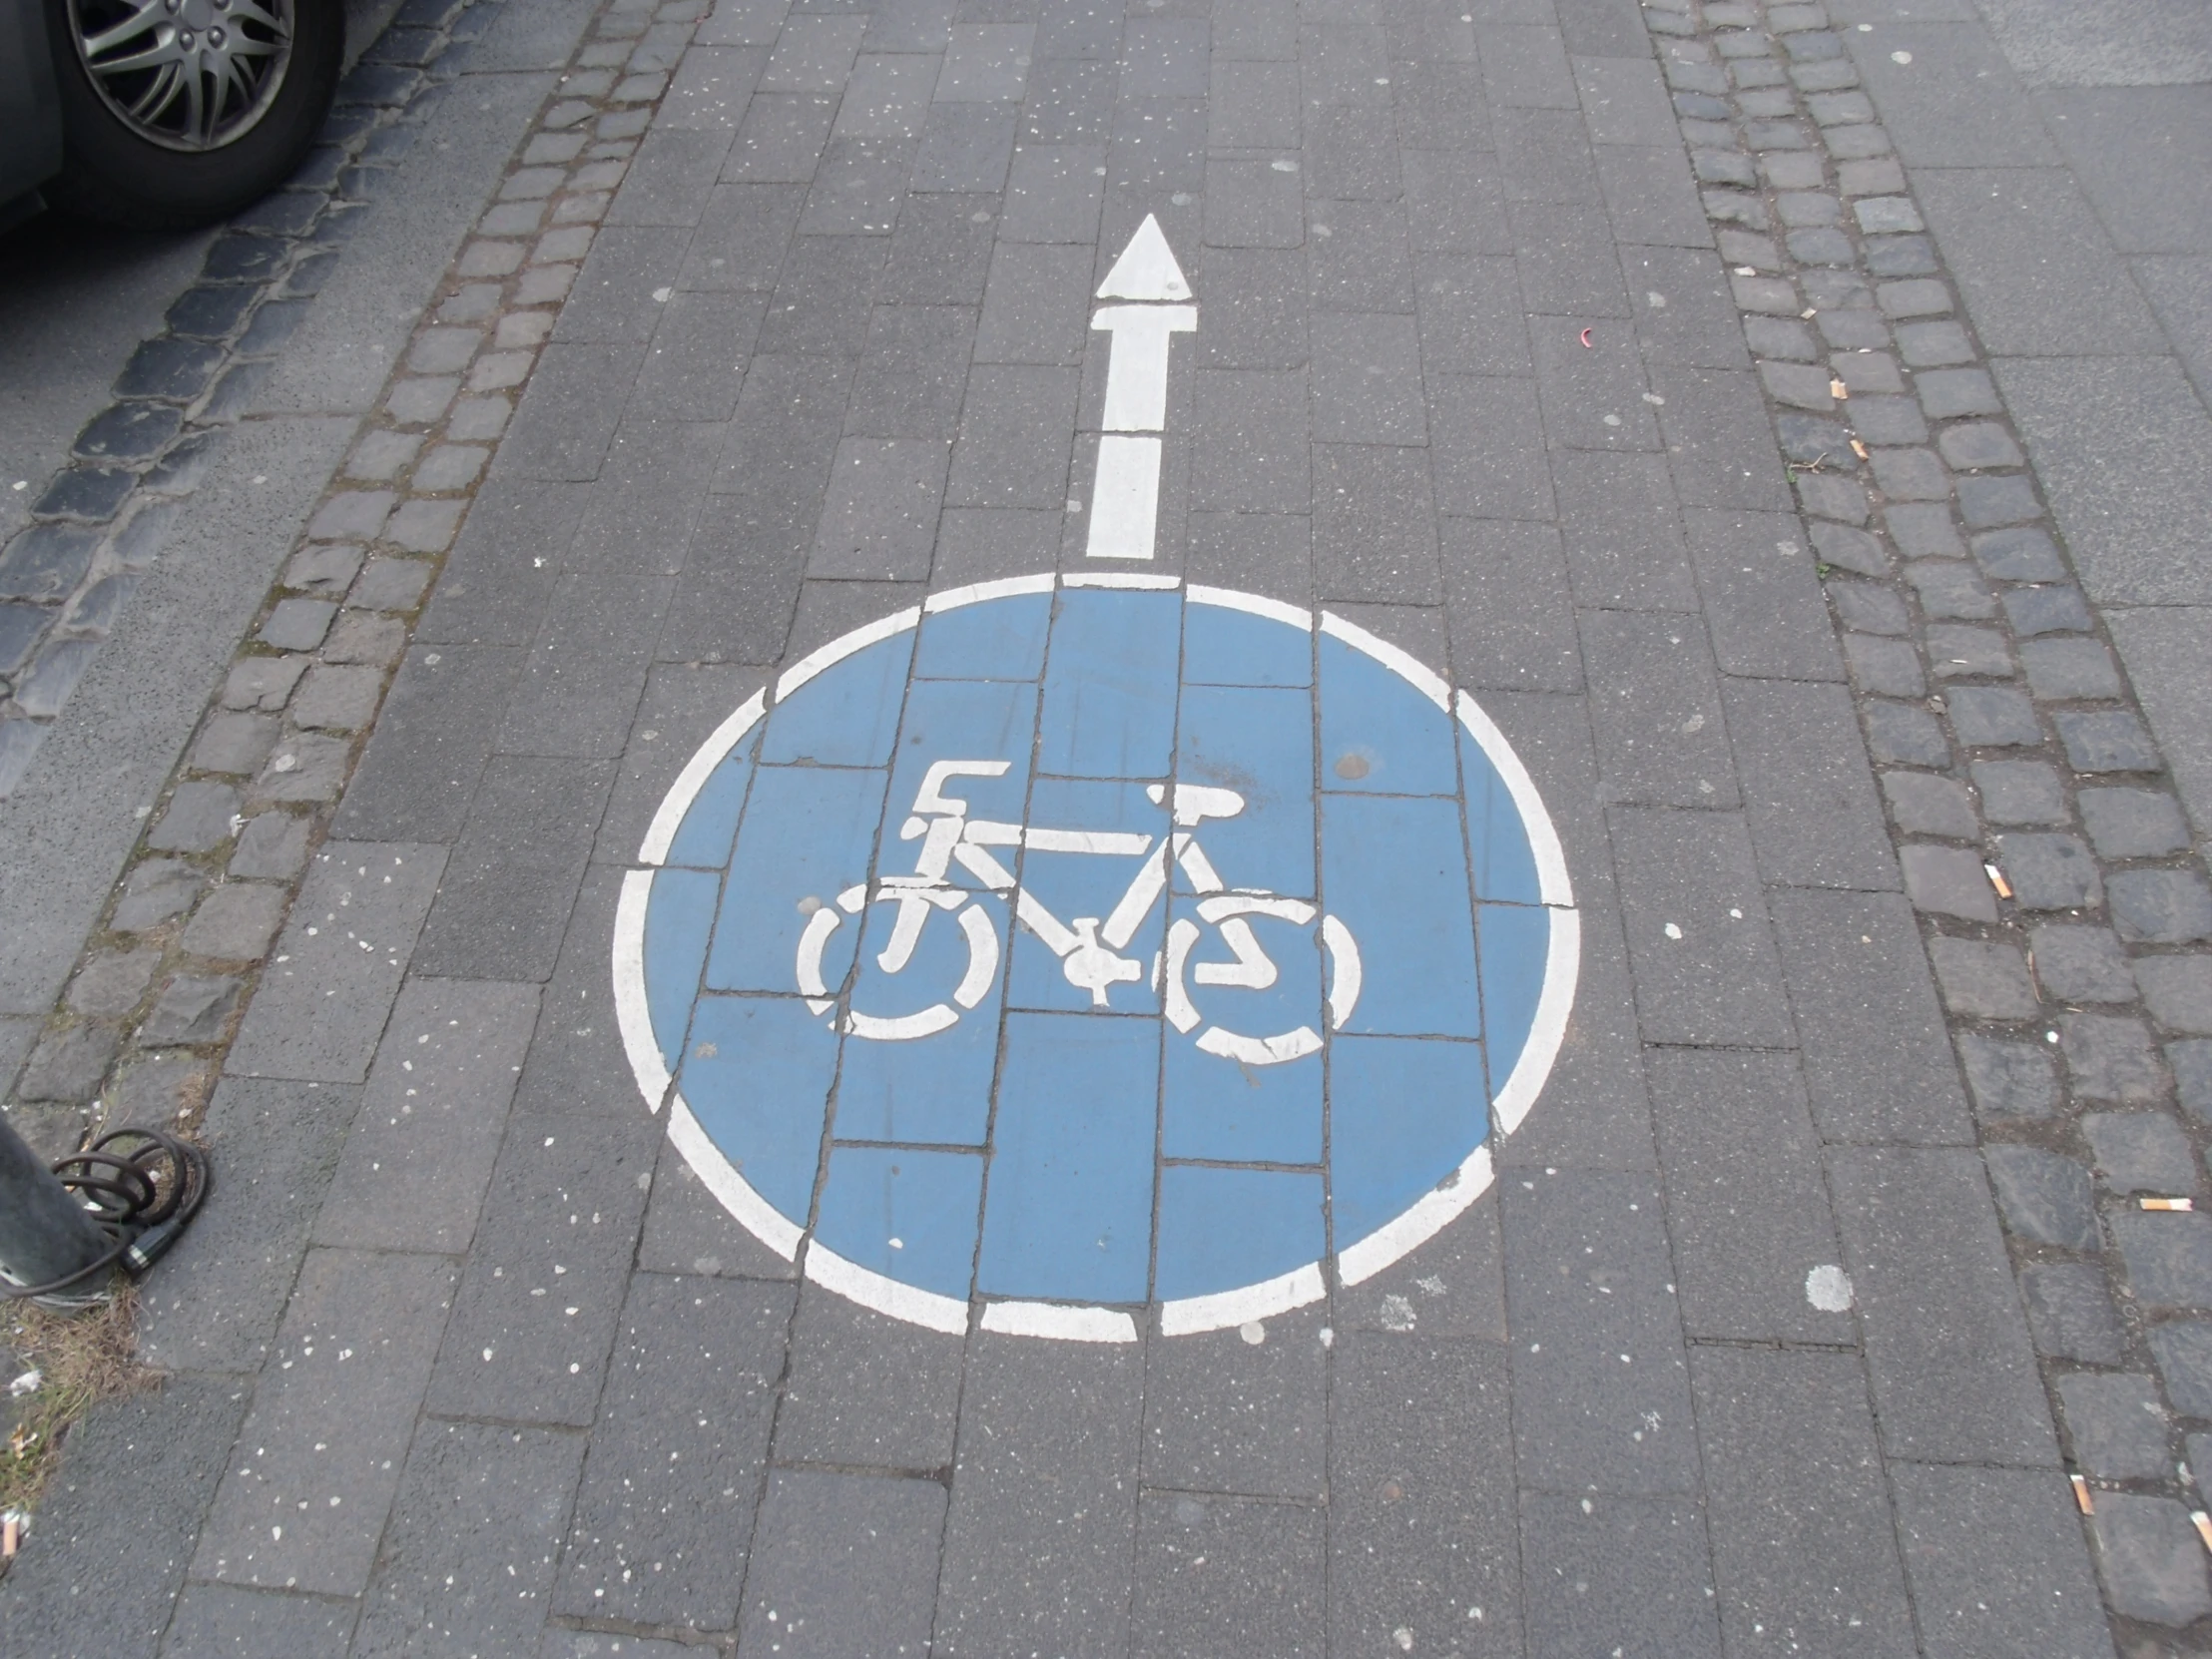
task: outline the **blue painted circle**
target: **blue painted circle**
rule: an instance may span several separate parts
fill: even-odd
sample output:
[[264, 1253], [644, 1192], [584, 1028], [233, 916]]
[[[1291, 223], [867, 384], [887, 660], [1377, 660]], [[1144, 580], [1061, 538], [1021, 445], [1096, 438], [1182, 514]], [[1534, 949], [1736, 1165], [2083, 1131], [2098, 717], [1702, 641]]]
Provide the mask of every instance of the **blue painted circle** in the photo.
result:
[[654, 1048], [713, 1151], [775, 1215], [754, 1231], [813, 1240], [867, 1274], [938, 1297], [1131, 1307], [1232, 1293], [1307, 1268], [1385, 1228], [1463, 1165], [1492, 1132], [1492, 1102], [1528, 1048], [1545, 1067], [1557, 1032], [1531, 1043], [1564, 886], [1547, 909], [1532, 830], [1488, 754], [1460, 721], [1381, 657], [1284, 609], [1162, 589], [1062, 587], [941, 608], [838, 655], [756, 721], [692, 791], [652, 881], [643, 924], [642, 989]]

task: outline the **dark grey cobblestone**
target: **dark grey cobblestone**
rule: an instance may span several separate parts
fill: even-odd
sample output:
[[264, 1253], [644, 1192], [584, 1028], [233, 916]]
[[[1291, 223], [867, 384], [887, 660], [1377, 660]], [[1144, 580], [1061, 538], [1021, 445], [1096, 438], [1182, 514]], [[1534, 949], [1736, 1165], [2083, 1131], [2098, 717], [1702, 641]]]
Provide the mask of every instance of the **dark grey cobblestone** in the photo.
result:
[[[1841, 435], [1865, 466], [1826, 462], [1797, 478], [1873, 754], [1882, 776], [1891, 823], [1907, 840], [1900, 857], [1947, 1008], [2039, 1352], [2047, 1362], [2111, 1369], [2052, 1378], [2078, 1466], [2097, 1481], [2128, 1481], [2135, 1494], [2099, 1493], [2093, 1531], [2108, 1604], [2121, 1633], [2183, 1626], [2212, 1613], [2201, 1542], [2193, 1544], [2176, 1472], [2183, 1434], [2212, 1419], [2212, 1322], [2172, 1321], [2144, 1330], [2151, 1309], [2200, 1309], [2212, 1295], [2212, 1230], [2203, 1216], [2120, 1209], [2140, 1196], [2191, 1197], [2201, 1182], [2212, 1101], [2212, 957], [2169, 952], [2212, 941], [2212, 900], [2159, 755], [2042, 507], [2041, 494], [1856, 65], [1819, 6], [1711, 4], [1679, 12], [1646, 6], [1682, 110], [1709, 208], [1784, 452], [1807, 468]], [[1829, 362], [1852, 396], [1828, 398], [1821, 352], [1806, 323], [1839, 354]], [[1855, 243], [1851, 259], [1797, 238], [1810, 235]], [[1792, 227], [1781, 246], [1736, 228]], [[1811, 151], [1800, 115], [1823, 133]], [[1890, 411], [1909, 396], [1910, 424]]]

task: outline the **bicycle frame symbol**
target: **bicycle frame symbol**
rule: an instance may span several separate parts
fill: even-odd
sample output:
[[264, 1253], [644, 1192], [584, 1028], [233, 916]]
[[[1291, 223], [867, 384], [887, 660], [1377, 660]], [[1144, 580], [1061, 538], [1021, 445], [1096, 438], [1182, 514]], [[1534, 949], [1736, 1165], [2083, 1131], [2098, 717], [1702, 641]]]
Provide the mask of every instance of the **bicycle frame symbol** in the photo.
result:
[[[1234, 790], [1189, 784], [1147, 786], [1152, 802], [1169, 807], [1174, 829], [1163, 838], [1140, 832], [1051, 829], [968, 818], [966, 802], [944, 790], [957, 777], [998, 778], [1011, 769], [1007, 761], [945, 760], [929, 766], [899, 836], [921, 842], [913, 870], [849, 886], [812, 914], [797, 948], [796, 979], [816, 1014], [830, 1012], [836, 996], [822, 974], [825, 949], [846, 916], [860, 916], [869, 902], [897, 905], [889, 939], [874, 960], [885, 975], [907, 967], [933, 910], [955, 915], [967, 942], [967, 968], [948, 998], [906, 1015], [885, 1018], [848, 1006], [839, 1025], [850, 1036], [883, 1041], [915, 1040], [948, 1028], [987, 995], [1001, 955], [996, 926], [973, 889], [949, 880], [955, 862], [989, 892], [1012, 896], [1015, 918], [1059, 957], [1065, 978], [1104, 1009], [1116, 984], [1147, 982], [1162, 994], [1165, 1016], [1185, 1036], [1202, 1026], [1195, 1043], [1204, 1052], [1252, 1065], [1280, 1064], [1320, 1052], [1323, 1038], [1308, 1024], [1260, 1037], [1206, 1024], [1185, 983], [1266, 990], [1281, 973], [1258, 939], [1250, 918], [1265, 917], [1304, 927], [1316, 921], [1316, 905], [1261, 889], [1228, 887], [1196, 838], [1200, 824], [1242, 814], [1246, 800]], [[1010, 847], [1045, 852], [1131, 857], [1142, 861], [1109, 915], [1061, 921], [991, 850]], [[1362, 983], [1362, 959], [1352, 931], [1335, 915], [1321, 914], [1318, 933], [1330, 959], [1325, 1002], [1330, 1029], [1341, 1029], [1357, 1005]], [[1197, 920], [1176, 916], [1150, 966], [1122, 953], [1168, 888], [1171, 862], [1183, 870], [1197, 896]], [[1231, 960], [1193, 958], [1204, 935], [1203, 925], [1217, 929]]]

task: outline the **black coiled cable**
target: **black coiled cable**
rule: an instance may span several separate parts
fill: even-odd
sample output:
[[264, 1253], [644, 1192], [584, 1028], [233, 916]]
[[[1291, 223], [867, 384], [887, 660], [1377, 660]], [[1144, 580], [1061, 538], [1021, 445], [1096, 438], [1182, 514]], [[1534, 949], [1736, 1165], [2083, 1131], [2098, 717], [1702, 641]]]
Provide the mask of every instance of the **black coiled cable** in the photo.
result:
[[160, 1129], [127, 1128], [106, 1132], [87, 1147], [50, 1164], [54, 1174], [86, 1203], [87, 1210], [113, 1241], [109, 1251], [76, 1272], [43, 1285], [20, 1286], [0, 1278], [0, 1298], [21, 1299], [51, 1296], [79, 1285], [119, 1263], [136, 1276], [148, 1270], [199, 1211], [209, 1193], [213, 1171], [204, 1150]]

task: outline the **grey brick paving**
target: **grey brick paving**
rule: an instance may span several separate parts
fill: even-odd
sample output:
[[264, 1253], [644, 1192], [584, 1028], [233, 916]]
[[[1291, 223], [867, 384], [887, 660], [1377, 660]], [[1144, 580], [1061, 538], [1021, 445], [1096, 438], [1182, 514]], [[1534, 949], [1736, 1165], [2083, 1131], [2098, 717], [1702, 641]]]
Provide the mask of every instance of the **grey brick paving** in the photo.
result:
[[[312, 532], [227, 691], [112, 925], [226, 962], [254, 960], [255, 896], [323, 839], [251, 999], [207, 1128], [251, 1204], [217, 1203], [151, 1288], [146, 1352], [248, 1412], [177, 1609], [168, 1650], [673, 1651], [672, 1638], [832, 1653], [1900, 1652], [2084, 1652], [2212, 1609], [2171, 1463], [2211, 1401], [2201, 1217], [2123, 1209], [2133, 1193], [2194, 1191], [2211, 1068], [2200, 956], [2212, 912], [2165, 770], [2172, 718], [2128, 703], [2141, 669], [2083, 598], [2170, 599], [2178, 569], [2160, 525], [2131, 564], [2081, 525], [2120, 498], [2061, 456], [2063, 374], [1994, 351], [2070, 352], [2079, 327], [2139, 350], [2148, 312], [2019, 282], [1983, 188], [2062, 195], [2058, 158], [1979, 26], [1896, 22], [1831, 34], [1820, 6], [1396, 5], [1373, 22], [1235, 2], [1205, 18], [894, 4], [859, 12], [610, 7], [492, 217], [468, 252]], [[1584, 912], [1582, 985], [1556, 1072], [1485, 1200], [1396, 1269], [1265, 1328], [1102, 1351], [901, 1327], [808, 1285], [736, 1226], [634, 1105], [605, 970], [619, 871], [680, 760], [769, 669], [933, 588], [1079, 560], [1104, 360], [1084, 296], [1143, 212], [1157, 212], [1198, 290], [1204, 326], [1175, 346], [1160, 569], [1342, 609], [1482, 694], [1558, 816]], [[92, 971], [28, 1081], [90, 1099], [132, 1014], [181, 979]], [[2100, 1484], [2086, 1532], [2055, 1467], [2062, 1455]], [[56, 1556], [17, 1569], [32, 1607]]]

